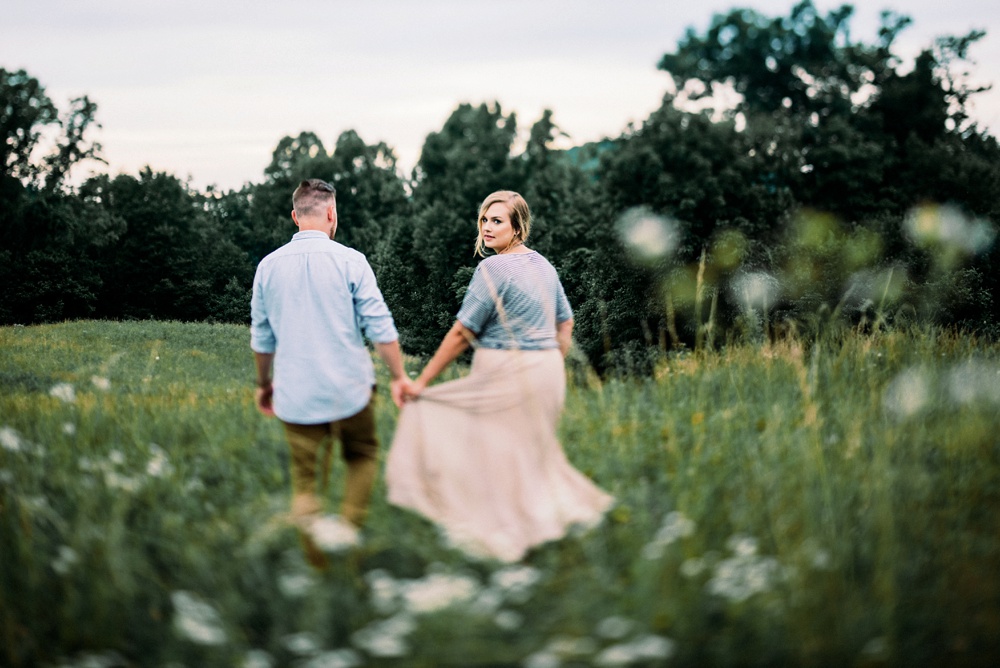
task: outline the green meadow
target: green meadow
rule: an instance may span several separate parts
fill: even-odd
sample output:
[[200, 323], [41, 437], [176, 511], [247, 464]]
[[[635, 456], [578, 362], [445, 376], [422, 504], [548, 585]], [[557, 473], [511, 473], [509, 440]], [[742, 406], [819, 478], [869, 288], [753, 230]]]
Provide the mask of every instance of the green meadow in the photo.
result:
[[[992, 665], [1000, 644], [1000, 346], [934, 330], [849, 334], [817, 340], [796, 338], [664, 357], [651, 377], [597, 377], [574, 364], [560, 436], [570, 460], [618, 500], [603, 525], [534, 550], [518, 565], [474, 560], [448, 548], [431, 524], [387, 504], [380, 482], [361, 546], [327, 552], [325, 568], [313, 566], [296, 530], [288, 522], [287, 453], [279, 423], [255, 412], [248, 328], [234, 325], [80, 321], [55, 325], [0, 328], [0, 666], [525, 666], [859, 666]], [[396, 417], [382, 376], [378, 413], [380, 436], [388, 449]], [[328, 500], [335, 510], [343, 471], [335, 461]]]

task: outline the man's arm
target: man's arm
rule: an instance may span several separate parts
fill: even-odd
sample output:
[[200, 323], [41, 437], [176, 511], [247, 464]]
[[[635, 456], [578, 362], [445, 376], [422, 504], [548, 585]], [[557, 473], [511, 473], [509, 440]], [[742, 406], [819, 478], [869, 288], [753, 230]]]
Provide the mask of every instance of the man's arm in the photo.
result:
[[254, 356], [257, 380], [256, 381], [255, 401], [258, 409], [261, 413], [267, 416], [274, 416], [272, 401], [273, 392], [271, 372], [274, 355], [273, 353], [261, 353], [254, 351]]
[[398, 340], [385, 343], [373, 342], [376, 351], [389, 370], [391, 376], [390, 389], [392, 398], [397, 407], [402, 407], [404, 394], [410, 390], [410, 381], [406, 376], [399, 344]]

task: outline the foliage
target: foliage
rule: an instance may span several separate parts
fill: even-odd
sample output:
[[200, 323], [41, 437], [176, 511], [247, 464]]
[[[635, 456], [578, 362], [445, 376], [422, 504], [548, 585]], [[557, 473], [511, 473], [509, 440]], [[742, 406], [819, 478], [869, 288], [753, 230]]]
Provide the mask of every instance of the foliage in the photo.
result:
[[744, 335], [755, 341], [785, 328], [816, 333], [826, 327], [879, 327], [902, 319], [956, 325], [984, 334], [1000, 332], [995, 311], [1000, 245], [995, 242], [1000, 202], [1000, 145], [972, 122], [968, 107], [981, 88], [970, 84], [971, 55], [984, 33], [940, 37], [908, 64], [893, 49], [909, 18], [886, 12], [877, 38], [870, 43], [852, 40], [850, 5], [824, 13], [806, 0], [776, 18], [744, 8], [717, 15], [702, 32], [693, 27], [658, 63], [675, 88], [648, 118], [612, 138], [562, 151], [554, 147], [566, 139], [550, 109], [525, 130], [495, 102], [459, 104], [439, 130], [428, 134], [413, 174], [404, 176], [388, 143], [367, 143], [353, 130], [342, 131], [331, 148], [310, 130], [280, 138], [260, 181], [230, 192], [198, 192], [168, 173], [95, 177], [74, 188], [66, 176], [81, 161], [99, 156], [99, 147], [86, 139], [97, 109], [87, 98], [74, 99], [62, 114], [28, 73], [1, 70], [3, 173], [0, 177], [0, 277], [9, 288], [0, 297], [0, 323], [34, 323], [81, 317], [241, 321], [255, 265], [296, 231], [289, 215], [291, 192], [303, 178], [324, 178], [338, 187], [338, 241], [367, 254], [394, 316], [406, 351], [428, 356], [451, 324], [478, 258], [473, 257], [476, 207], [488, 193], [502, 188], [520, 191], [533, 209], [532, 246], [556, 264], [576, 313], [578, 344], [600, 373], [622, 366], [648, 370], [670, 349], [709, 346]]
[[[295, 530], [284, 520], [288, 507], [287, 455], [280, 426], [252, 408], [252, 365], [245, 326], [81, 321], [47, 326], [0, 328], [0, 569], [0, 660], [6, 665], [320, 665], [469, 665], [604, 665], [986, 665], [997, 653], [1000, 535], [997, 515], [1000, 348], [974, 339], [926, 329], [781, 341], [664, 358], [648, 376], [601, 380], [581, 372], [570, 385], [560, 435], [570, 461], [616, 497], [617, 504], [601, 527], [535, 549], [517, 566], [472, 560], [447, 548], [426, 521], [388, 505], [380, 482], [361, 547], [329, 555], [326, 571], [309, 566]], [[384, 448], [391, 442], [396, 413], [381, 382], [376, 422]], [[328, 503], [337, 506], [343, 471], [336, 463]]]

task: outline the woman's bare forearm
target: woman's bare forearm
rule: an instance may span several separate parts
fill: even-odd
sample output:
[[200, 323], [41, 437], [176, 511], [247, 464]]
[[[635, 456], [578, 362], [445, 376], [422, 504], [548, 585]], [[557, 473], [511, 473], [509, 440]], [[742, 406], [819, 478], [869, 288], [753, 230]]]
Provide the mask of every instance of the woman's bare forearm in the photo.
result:
[[445, 368], [468, 348], [475, 335], [457, 320], [443, 339], [434, 355], [424, 368], [416, 380], [417, 384], [423, 387], [430, 383]]

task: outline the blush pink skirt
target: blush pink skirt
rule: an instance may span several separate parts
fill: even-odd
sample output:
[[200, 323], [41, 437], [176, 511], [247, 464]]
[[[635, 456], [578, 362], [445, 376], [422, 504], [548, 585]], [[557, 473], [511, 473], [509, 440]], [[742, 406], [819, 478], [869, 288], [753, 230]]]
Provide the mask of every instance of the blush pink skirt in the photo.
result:
[[502, 351], [482, 348], [476, 351], [469, 376], [427, 388], [418, 399], [403, 406], [385, 468], [389, 503], [417, 512], [437, 524], [449, 542], [473, 556], [518, 561], [531, 547], [564, 537], [572, 528], [597, 525], [614, 500], [570, 464], [557, 438], [557, 428], [565, 398], [565, 372], [560, 351]]

